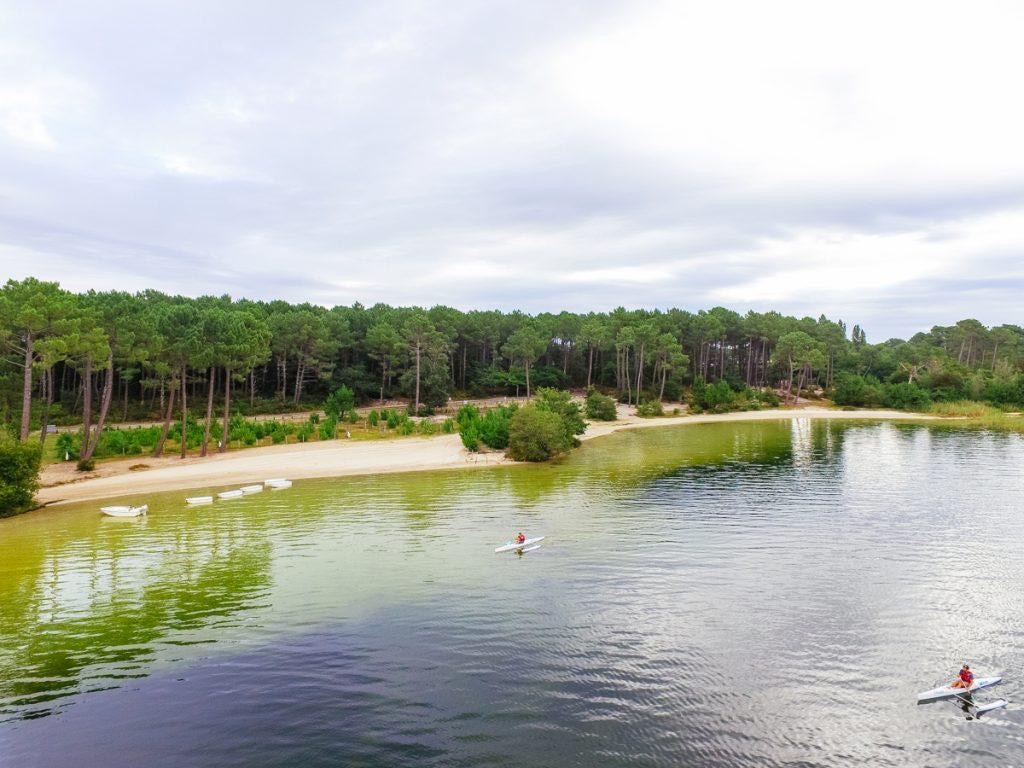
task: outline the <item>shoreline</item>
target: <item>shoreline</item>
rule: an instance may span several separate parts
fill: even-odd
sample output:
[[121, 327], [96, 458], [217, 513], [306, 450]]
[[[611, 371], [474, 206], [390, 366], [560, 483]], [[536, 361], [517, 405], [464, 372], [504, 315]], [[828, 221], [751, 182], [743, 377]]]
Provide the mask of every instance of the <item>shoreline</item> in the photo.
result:
[[[505, 458], [503, 453], [468, 454], [458, 434], [375, 442], [330, 441], [251, 448], [240, 451], [186, 459], [134, 457], [99, 464], [97, 471], [82, 479], [61, 481], [76, 474], [64, 464], [47, 466], [39, 479], [44, 484], [35, 496], [40, 507], [145, 494], [230, 486], [258, 482], [266, 478], [286, 476], [293, 480], [453, 469], [468, 469], [519, 463]], [[772, 420], [800, 418], [858, 420], [897, 420], [912, 421], [945, 420], [933, 415], [886, 410], [841, 411], [814, 407], [798, 409], [778, 409], [640, 419], [623, 408], [616, 422], [591, 422], [580, 440], [584, 442], [624, 430], [723, 422]], [[147, 465], [144, 471], [129, 471], [130, 465]]]

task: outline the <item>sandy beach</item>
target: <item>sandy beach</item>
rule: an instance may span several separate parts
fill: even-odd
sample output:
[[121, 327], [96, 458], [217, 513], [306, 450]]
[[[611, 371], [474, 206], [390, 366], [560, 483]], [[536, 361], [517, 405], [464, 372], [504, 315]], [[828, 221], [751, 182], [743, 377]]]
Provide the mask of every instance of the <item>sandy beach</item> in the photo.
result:
[[[46, 505], [186, 489], [231, 487], [281, 476], [298, 479], [363, 475], [462, 468], [477, 468], [512, 463], [499, 453], [471, 454], [464, 450], [458, 435], [440, 435], [435, 437], [351, 442], [340, 440], [255, 448], [200, 458], [140, 457], [100, 463], [96, 470], [83, 477], [70, 463], [50, 465], [44, 469], [41, 478], [42, 487], [36, 496], [38, 503]], [[654, 428], [674, 425], [795, 418], [875, 420], [880, 419], [925, 420], [938, 418], [933, 416], [886, 410], [843, 411], [820, 408], [786, 409], [642, 419], [623, 406], [618, 422], [592, 422], [581, 439], [587, 441], [625, 429]], [[145, 469], [129, 470], [143, 464]]]

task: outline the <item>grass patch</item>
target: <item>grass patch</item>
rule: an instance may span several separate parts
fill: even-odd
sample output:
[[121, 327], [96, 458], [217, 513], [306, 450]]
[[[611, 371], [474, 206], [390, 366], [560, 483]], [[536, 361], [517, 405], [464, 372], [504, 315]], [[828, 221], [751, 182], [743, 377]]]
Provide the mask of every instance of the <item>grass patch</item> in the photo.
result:
[[939, 416], [969, 418], [973, 419], [987, 417], [995, 415], [1003, 415], [1001, 411], [984, 403], [966, 400], [947, 402], [937, 402], [932, 404], [930, 413]]
[[931, 413], [941, 416], [952, 417], [960, 417], [957, 427], [970, 427], [995, 431], [1024, 433], [1024, 418], [1019, 415], [1012, 415], [1000, 409], [975, 401], [958, 401], [945, 403], [935, 403], [931, 409]]

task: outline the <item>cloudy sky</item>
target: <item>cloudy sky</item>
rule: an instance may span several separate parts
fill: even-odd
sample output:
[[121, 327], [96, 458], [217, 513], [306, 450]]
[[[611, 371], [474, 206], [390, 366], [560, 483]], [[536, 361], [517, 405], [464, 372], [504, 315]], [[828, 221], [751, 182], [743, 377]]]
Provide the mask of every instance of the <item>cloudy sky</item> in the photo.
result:
[[652, 307], [774, 309], [863, 323], [875, 341], [971, 315], [987, 323], [1024, 323], [1024, 108], [1024, 4], [1017, 2], [630, 2], [609, 0], [374, 2], [233, 0], [188, 2], [0, 0], [0, 278], [37, 275], [76, 290], [112, 287], [312, 301], [326, 305], [379, 302], [538, 311]]

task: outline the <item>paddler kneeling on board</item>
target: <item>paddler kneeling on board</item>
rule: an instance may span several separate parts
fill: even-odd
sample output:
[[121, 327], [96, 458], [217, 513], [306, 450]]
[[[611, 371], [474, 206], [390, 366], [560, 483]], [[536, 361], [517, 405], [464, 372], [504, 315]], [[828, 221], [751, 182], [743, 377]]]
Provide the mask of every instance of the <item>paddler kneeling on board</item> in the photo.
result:
[[969, 665], [965, 663], [960, 671], [957, 679], [952, 683], [950, 687], [968, 689], [973, 685], [974, 679], [974, 674], [970, 670]]
[[515, 538], [515, 543], [521, 544], [525, 543], [526, 539], [525, 535], [520, 531]]

